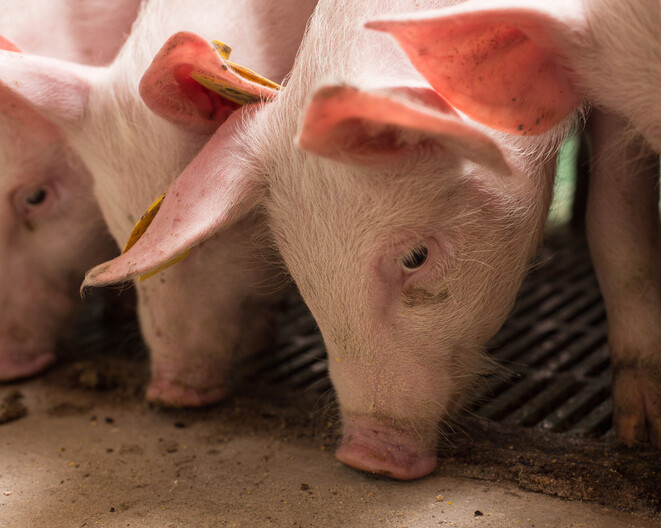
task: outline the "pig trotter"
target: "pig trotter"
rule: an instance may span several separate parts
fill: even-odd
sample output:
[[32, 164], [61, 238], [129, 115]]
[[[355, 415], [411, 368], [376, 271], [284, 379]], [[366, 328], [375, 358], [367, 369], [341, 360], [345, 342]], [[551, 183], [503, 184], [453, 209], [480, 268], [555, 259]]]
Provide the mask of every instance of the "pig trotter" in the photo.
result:
[[628, 445], [640, 442], [649, 442], [656, 446], [661, 448], [661, 363], [651, 364], [645, 361], [614, 361], [612, 366], [613, 376], [613, 397], [614, 401], [613, 418], [617, 436]]

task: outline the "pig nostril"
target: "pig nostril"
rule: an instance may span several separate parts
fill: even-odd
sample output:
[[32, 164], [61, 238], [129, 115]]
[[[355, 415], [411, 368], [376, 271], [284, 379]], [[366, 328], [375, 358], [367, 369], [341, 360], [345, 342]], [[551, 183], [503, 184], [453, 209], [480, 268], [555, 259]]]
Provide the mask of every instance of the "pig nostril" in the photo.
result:
[[26, 203], [33, 206], [43, 203], [46, 198], [47, 194], [46, 189], [39, 188], [33, 193], [26, 197]]
[[405, 255], [401, 258], [401, 265], [405, 271], [414, 271], [420, 268], [427, 260], [429, 253], [429, 248], [425, 245], [419, 245], [410, 252]]

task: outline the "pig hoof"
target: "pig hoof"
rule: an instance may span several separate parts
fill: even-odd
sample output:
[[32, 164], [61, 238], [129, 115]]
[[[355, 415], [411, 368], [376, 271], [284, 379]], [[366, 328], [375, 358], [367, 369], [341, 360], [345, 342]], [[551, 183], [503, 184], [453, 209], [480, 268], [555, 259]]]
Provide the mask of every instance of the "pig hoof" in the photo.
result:
[[44, 353], [38, 355], [21, 357], [19, 354], [15, 357], [0, 358], [0, 382], [5, 382], [34, 376], [40, 373], [50, 366], [55, 361], [56, 357], [54, 353]]
[[629, 446], [638, 443], [649, 442], [656, 446], [661, 448], [661, 383], [658, 378], [659, 369], [648, 366], [647, 370], [639, 369], [627, 371], [617, 370], [613, 385], [613, 398], [614, 402], [613, 419], [617, 437]]
[[150, 402], [168, 407], [198, 407], [215, 403], [222, 400], [226, 397], [228, 392], [225, 386], [197, 388], [183, 385], [174, 381], [162, 380], [160, 381], [152, 381], [146, 392], [146, 399]]

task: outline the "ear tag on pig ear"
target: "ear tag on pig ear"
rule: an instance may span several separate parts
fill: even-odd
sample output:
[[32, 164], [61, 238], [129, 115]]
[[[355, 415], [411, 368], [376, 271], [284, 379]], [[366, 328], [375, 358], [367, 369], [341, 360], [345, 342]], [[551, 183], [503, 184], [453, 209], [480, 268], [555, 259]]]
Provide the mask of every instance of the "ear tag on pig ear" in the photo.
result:
[[[257, 94], [253, 93], [237, 88], [224, 79], [214, 77], [210, 75], [198, 73], [192, 73], [191, 77], [200, 84], [206, 88], [237, 104], [244, 105], [255, 103], [263, 99]], [[274, 90], [281, 90], [280, 85], [266, 78], [247, 68], [227, 60], [231, 54], [232, 48], [226, 44], [216, 40], [211, 43], [218, 53], [225, 61], [228, 67], [230, 67], [234, 73], [253, 83], [261, 85]]]
[[[122, 253], [126, 253], [144, 234], [158, 212], [165, 197], [165, 193], [163, 193], [148, 209], [142, 216], [135, 225], [123, 250]], [[183, 253], [166, 262], [157, 268], [139, 276], [140, 281], [145, 280], [165, 269], [186, 258], [190, 254], [191, 248]]]

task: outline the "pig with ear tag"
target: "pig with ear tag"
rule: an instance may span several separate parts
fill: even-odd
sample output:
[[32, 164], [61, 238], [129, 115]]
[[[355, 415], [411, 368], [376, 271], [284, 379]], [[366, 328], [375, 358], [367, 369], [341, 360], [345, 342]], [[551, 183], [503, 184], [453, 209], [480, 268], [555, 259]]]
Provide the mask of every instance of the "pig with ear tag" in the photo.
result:
[[628, 443], [647, 440], [661, 447], [661, 233], [659, 221], [659, 154], [661, 150], [661, 32], [661, 5], [658, 0], [624, 2], [617, 0], [563, 0], [555, 3], [536, 0], [473, 0], [457, 6], [420, 13], [381, 17], [368, 23], [368, 27], [390, 33], [404, 49], [414, 65], [453, 106], [481, 123], [514, 134], [539, 134], [551, 129], [586, 100], [594, 105], [591, 120], [593, 160], [586, 221], [588, 241], [607, 310], [613, 384], [613, 417], [617, 436]]
[[[278, 91], [270, 84], [263, 85], [243, 76], [210, 43], [219, 38], [234, 46], [232, 59], [279, 83], [290, 69], [315, 1], [213, 1], [151, 0], [145, 4], [116, 60], [107, 67], [85, 67], [69, 62], [6, 52], [0, 54], [0, 86], [57, 126], [92, 175], [95, 195], [111, 235], [123, 246], [135, 223], [218, 128], [218, 135], [234, 135], [234, 120], [227, 120], [233, 114], [251, 111], [241, 104], [271, 97]], [[228, 391], [230, 363], [238, 356], [271, 344], [274, 309], [283, 296], [281, 269], [258, 210], [237, 222], [234, 228], [195, 249], [183, 263], [137, 285], [138, 311], [142, 333], [151, 354], [152, 379], [146, 393], [148, 400], [174, 406], [204, 405], [222, 399]], [[232, 158], [231, 163], [241, 165], [241, 158]], [[222, 96], [208, 88], [221, 88]]]
[[256, 211], [263, 211], [279, 251], [318, 323], [328, 351], [330, 375], [336, 390], [343, 423], [343, 439], [336, 458], [356, 468], [406, 481], [431, 473], [437, 464], [436, 449], [443, 425], [471, 397], [471, 387], [490, 366], [482, 349], [506, 318], [541, 234], [551, 198], [555, 151], [572, 123], [540, 137], [515, 137], [491, 130], [460, 115], [425, 81], [389, 37], [360, 27], [366, 19], [380, 14], [436, 7], [447, 2], [400, 0], [376, 3], [323, 0], [318, 4], [285, 90], [272, 100], [233, 118], [234, 135], [215, 135], [175, 181], [148, 231], [128, 253], [89, 273], [96, 282], [111, 282], [150, 270], [205, 239], [229, 231]]
[[[0, 86], [0, 274], [3, 278], [0, 284], [0, 381], [7, 381], [37, 374], [54, 362], [56, 341], [69, 329], [68, 323], [79, 303], [78, 286], [87, 269], [117, 253], [116, 245], [108, 233], [92, 191], [92, 179], [58, 128], [5, 87]], [[35, 1], [4, 1], [0, 15], [0, 48], [18, 56], [22, 51], [88, 64], [108, 63], [128, 35], [132, 19], [136, 17], [139, 1], [129, 0], [115, 3], [73, 0]], [[84, 29], [103, 37], [92, 44], [78, 35]]]

